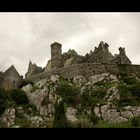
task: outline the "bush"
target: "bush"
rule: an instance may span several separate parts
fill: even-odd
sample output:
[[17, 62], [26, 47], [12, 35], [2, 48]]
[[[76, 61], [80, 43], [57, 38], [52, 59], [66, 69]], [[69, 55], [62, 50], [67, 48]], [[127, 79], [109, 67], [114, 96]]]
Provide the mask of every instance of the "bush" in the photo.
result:
[[69, 83], [65, 81], [61, 82], [58, 86], [56, 91], [57, 93], [58, 94], [63, 98], [64, 102], [71, 105], [75, 105], [79, 103], [80, 100], [78, 94], [79, 96], [80, 90], [79, 89], [73, 86], [69, 85]]
[[131, 123], [132, 126], [135, 127], [139, 127], [140, 125], [140, 118], [138, 117], [134, 117], [136, 118], [132, 118]]
[[67, 126], [67, 122], [65, 114], [64, 103], [64, 101], [62, 101], [59, 103], [60, 104], [56, 106], [56, 109], [54, 115], [55, 117], [53, 123], [53, 127], [56, 128], [66, 128]]
[[14, 100], [17, 105], [28, 104], [29, 103], [28, 98], [23, 90], [16, 89], [12, 89], [14, 90], [9, 91], [9, 93], [11, 97], [13, 100], [13, 102]]
[[14, 103], [11, 97], [8, 93], [8, 92], [3, 89], [0, 89], [0, 115], [2, 115], [4, 113], [5, 109], [9, 107], [14, 106]]
[[122, 84], [118, 85], [118, 87], [120, 95], [120, 101], [119, 99], [118, 104], [120, 107], [125, 106], [132, 105], [130, 106], [135, 106], [139, 105], [139, 98], [140, 94], [139, 96], [140, 90], [139, 92], [140, 87], [135, 84], [133, 85], [129, 85]]
[[98, 103], [102, 102], [104, 97], [106, 93], [106, 89], [104, 88], [100, 88], [94, 89], [91, 87], [90, 89], [86, 89], [82, 95], [83, 103], [84, 106], [91, 106], [89, 107], [93, 106], [92, 107], [96, 105]]
[[36, 86], [33, 86], [30, 92], [34, 92], [38, 89], [40, 88]]
[[33, 86], [35, 84], [31, 81], [27, 80], [23, 80], [20, 86], [18, 87], [21, 88], [29, 84], [31, 84]]
[[93, 113], [90, 117], [90, 122], [94, 124], [93, 125], [97, 124], [99, 122], [99, 118], [94, 114]]
[[140, 97], [140, 83], [139, 83], [129, 86], [129, 90], [130, 90], [133, 96]]

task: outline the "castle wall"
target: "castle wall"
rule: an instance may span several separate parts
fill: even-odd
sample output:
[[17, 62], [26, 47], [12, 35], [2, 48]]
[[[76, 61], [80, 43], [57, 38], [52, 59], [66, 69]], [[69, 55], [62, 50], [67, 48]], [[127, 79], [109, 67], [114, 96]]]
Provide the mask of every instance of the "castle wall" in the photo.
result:
[[32, 80], [35, 82], [36, 82], [42, 79], [49, 79], [51, 75], [59, 75], [65, 78], [72, 78], [78, 75], [82, 75], [86, 78], [88, 79], [91, 76], [98, 74], [105, 73], [109, 72], [109, 73], [117, 75], [121, 73], [133, 73], [140, 77], [140, 65], [125, 65], [109, 64], [101, 64], [85, 63], [80, 63], [82, 64], [77, 64], [69, 66], [70, 67], [61, 68], [48, 72], [44, 72], [33, 76], [29, 79]]

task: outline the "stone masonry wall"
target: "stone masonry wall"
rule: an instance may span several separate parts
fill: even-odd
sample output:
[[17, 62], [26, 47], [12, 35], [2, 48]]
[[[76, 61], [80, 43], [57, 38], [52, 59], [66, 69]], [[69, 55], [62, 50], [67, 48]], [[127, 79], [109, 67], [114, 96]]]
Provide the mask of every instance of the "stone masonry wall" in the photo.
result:
[[85, 63], [81, 63], [83, 64], [78, 64], [72, 65], [69, 67], [63, 68], [65, 67], [57, 69], [53, 71], [47, 72], [43, 71], [45, 72], [38, 74], [31, 77], [30, 80], [34, 81], [35, 82], [36, 82], [42, 79], [50, 79], [48, 78], [52, 75], [59, 75], [65, 78], [72, 78], [78, 75], [82, 75], [86, 78], [88, 79], [90, 76], [98, 74], [105, 73], [109, 72], [109, 73], [118, 75], [119, 74], [123, 72], [124, 73], [133, 73], [137, 75], [139, 78], [140, 76], [140, 65], [125, 65], [109, 64], [101, 64]]

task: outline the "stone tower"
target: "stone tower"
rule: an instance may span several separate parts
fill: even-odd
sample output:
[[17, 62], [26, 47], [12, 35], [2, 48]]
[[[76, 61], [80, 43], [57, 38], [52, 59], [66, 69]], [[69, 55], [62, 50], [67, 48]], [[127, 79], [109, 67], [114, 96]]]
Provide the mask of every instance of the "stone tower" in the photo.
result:
[[52, 70], [62, 67], [62, 48], [61, 50], [62, 45], [56, 42], [52, 44], [51, 45], [51, 68]]

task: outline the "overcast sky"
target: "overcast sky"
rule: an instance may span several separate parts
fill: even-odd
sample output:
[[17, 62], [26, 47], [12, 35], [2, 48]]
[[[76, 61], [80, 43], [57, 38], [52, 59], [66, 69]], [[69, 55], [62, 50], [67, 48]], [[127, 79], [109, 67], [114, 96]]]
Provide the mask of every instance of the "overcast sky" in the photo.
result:
[[12, 64], [15, 66], [19, 73], [23, 75], [27, 72], [29, 60], [36, 63], [38, 66], [45, 67], [50, 56], [50, 44], [54, 42], [58, 42], [62, 44], [62, 52], [66, 52], [69, 49], [75, 49], [79, 55], [84, 55], [98, 45], [101, 40], [109, 44], [109, 49], [112, 54], [118, 53], [118, 47], [125, 47], [127, 56], [129, 57], [133, 64], [140, 64], [140, 13], [102, 13], [97, 13], [93, 12], [89, 13], [71, 13], [73, 12], [65, 13], [52, 13], [0, 13], [0, 71], [4, 71], [9, 68]]

